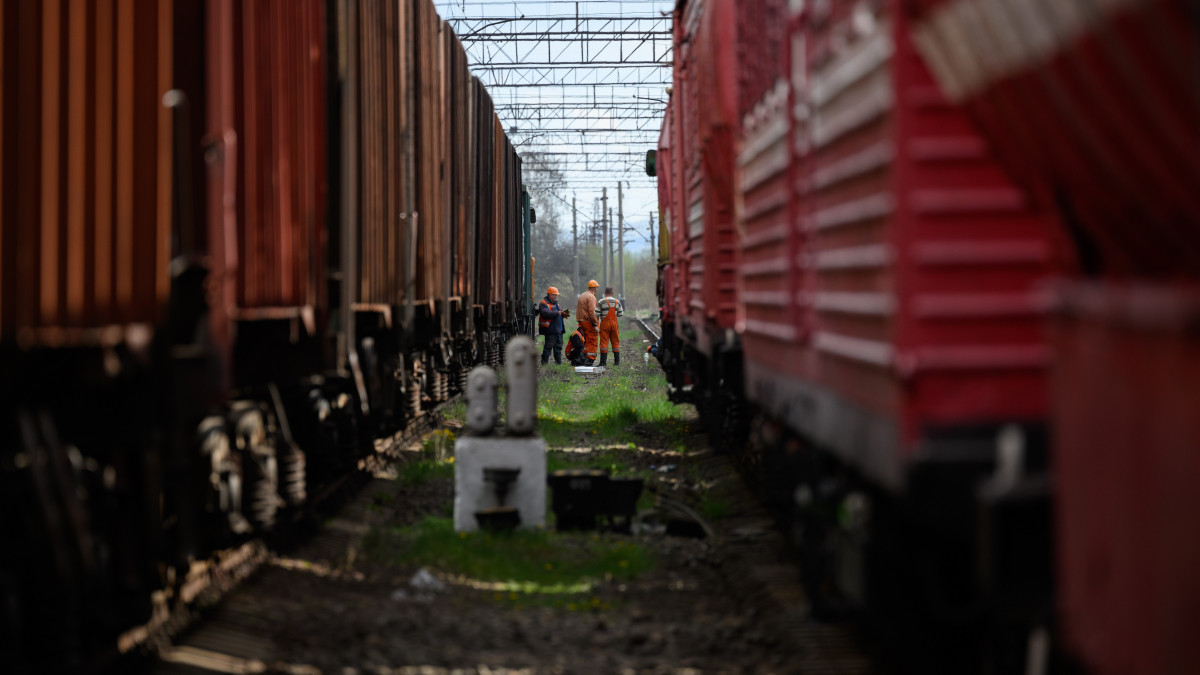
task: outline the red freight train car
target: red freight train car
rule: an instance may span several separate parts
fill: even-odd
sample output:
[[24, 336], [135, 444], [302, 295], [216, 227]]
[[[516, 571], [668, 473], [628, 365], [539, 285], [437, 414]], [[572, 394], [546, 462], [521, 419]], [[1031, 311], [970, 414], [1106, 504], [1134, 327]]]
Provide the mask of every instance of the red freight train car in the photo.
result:
[[1200, 477], [1200, 341], [1195, 330], [1200, 282], [1200, 83], [1194, 70], [1200, 56], [1197, 4], [1188, 0], [1124, 0], [1087, 4], [1066, 2], [1026, 3], [1001, 0], [922, 0], [910, 4], [917, 18], [914, 36], [946, 92], [971, 111], [982, 129], [1000, 146], [1013, 173], [1060, 213], [1086, 279], [1059, 285], [1054, 325], [1053, 391], [1056, 525], [1060, 616], [1065, 640], [1087, 666], [1099, 673], [1193, 673], [1200, 658], [1195, 638], [1200, 632], [1200, 541], [1195, 493]]
[[[730, 403], [703, 416], [725, 432], [737, 427], [737, 399], [745, 397], [777, 433], [757, 434], [765, 452], [755, 455], [772, 496], [797, 520], [817, 606], [861, 605], [939, 627], [953, 624], [942, 598], [1011, 601], [1023, 618], [1040, 609], [1034, 596], [1016, 596], [1046, 581], [1047, 551], [1043, 471], [1049, 353], [1041, 282], [1062, 265], [1050, 215], [1011, 179], [965, 112], [945, 100], [909, 37], [909, 18], [898, 2], [837, 0], [815, 3], [704, 1], [684, 3], [676, 13], [676, 82], [660, 147], [686, 168], [663, 169], [665, 207], [704, 217], [691, 221], [674, 211], [671, 264], [689, 268], [674, 278], [719, 283], [721, 275], [708, 266], [709, 240], [710, 204], [732, 206], [728, 263], [736, 273], [734, 333], [742, 351], [720, 380], [695, 372], [694, 362], [667, 353], [664, 365], [680, 385], [691, 377], [697, 399], [727, 397]], [[704, 285], [676, 283], [674, 336], [687, 354], [687, 313], [705, 305]], [[1034, 566], [1016, 591], [990, 569], [1005, 556]], [[994, 470], [1031, 498], [1013, 509], [1006, 491], [976, 493]], [[950, 631], [968, 645], [988, 629], [980, 615]], [[967, 667], [973, 654], [949, 654], [935, 668]], [[1032, 526], [1013, 535], [1007, 528], [1013, 515]], [[900, 603], [895, 588], [922, 589]], [[689, 88], [705, 82], [703, 106]], [[920, 652], [919, 640], [902, 648]]]
[[[681, 3], [675, 14], [674, 28], [676, 51], [672, 105], [675, 123], [669, 127], [673, 149], [667, 169], [675, 179], [671, 196], [673, 204], [665, 209], [672, 224], [671, 246], [677, 295], [666, 319], [678, 340], [678, 347], [667, 352], [678, 366], [671, 377], [674, 398], [695, 398], [706, 414], [714, 414], [731, 401], [721, 395], [720, 382], [737, 379], [739, 341], [734, 332], [737, 284], [734, 215], [734, 143], [739, 123], [736, 100], [736, 48], [729, 9], [718, 3]], [[727, 12], [719, 18], [713, 12]], [[694, 394], [684, 394], [684, 386]]]

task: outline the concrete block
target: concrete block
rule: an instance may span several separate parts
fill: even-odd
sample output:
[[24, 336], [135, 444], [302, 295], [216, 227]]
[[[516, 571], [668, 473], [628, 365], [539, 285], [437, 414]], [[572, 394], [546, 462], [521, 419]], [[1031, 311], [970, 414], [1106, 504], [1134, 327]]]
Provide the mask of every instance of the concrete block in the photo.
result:
[[[455, 486], [454, 519], [456, 531], [474, 531], [479, 528], [474, 515], [476, 511], [499, 506], [516, 507], [520, 515], [522, 528], [536, 528], [545, 524], [547, 479], [546, 466], [546, 445], [541, 437], [476, 437], [466, 436], [455, 440]], [[520, 474], [509, 489], [503, 504], [498, 504], [492, 484], [484, 481], [484, 468], [520, 468]]]

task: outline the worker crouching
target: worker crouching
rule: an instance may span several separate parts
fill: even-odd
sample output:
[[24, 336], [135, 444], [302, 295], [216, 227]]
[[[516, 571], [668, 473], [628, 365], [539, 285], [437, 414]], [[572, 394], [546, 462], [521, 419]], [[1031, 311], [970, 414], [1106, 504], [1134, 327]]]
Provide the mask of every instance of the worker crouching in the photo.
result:
[[605, 297], [597, 302], [597, 313], [600, 317], [599, 336], [600, 365], [606, 367], [610, 342], [614, 358], [613, 366], [619, 365], [620, 359], [620, 344], [618, 318], [623, 316], [623, 307], [620, 301], [613, 296], [613, 288], [608, 286], [605, 290]]

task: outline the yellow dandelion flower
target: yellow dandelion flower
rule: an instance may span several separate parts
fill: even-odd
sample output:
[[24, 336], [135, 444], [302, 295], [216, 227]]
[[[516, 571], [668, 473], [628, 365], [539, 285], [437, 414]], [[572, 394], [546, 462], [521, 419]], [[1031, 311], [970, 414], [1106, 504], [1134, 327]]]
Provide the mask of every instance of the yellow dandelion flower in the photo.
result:
[[516, 592], [514, 591], [510, 591], [509, 595], [509, 599], [514, 601], [516, 600], [518, 596]]
[[458, 535], [460, 539], [465, 539], [467, 536], [467, 532], [463, 531], [459, 531]]
[[552, 570], [553, 568], [553, 564], [549, 563], [545, 563], [544, 567], [545, 567], [546, 570]]
[[626, 560], [622, 560], [618, 562], [619, 566], [623, 568], [628, 566], [628, 562]]
[[569, 611], [575, 611], [577, 610], [577, 606], [575, 603], [571, 603], [567, 606]]

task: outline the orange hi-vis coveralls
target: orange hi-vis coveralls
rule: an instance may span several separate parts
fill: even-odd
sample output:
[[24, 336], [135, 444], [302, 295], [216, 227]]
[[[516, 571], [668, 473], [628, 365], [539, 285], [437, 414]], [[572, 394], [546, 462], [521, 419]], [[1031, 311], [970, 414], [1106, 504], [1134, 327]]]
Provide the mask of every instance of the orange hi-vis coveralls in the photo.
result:
[[599, 322], [596, 315], [597, 299], [593, 293], [586, 291], [579, 296], [577, 303], [576, 317], [585, 340], [585, 358], [594, 362], [598, 357], [597, 346]]
[[608, 296], [599, 300], [597, 310], [601, 318], [599, 336], [599, 348], [601, 354], [606, 354], [610, 351], [608, 347], [611, 340], [612, 352], [620, 352], [620, 342], [617, 318], [623, 315], [623, 308], [619, 300], [614, 297]]

